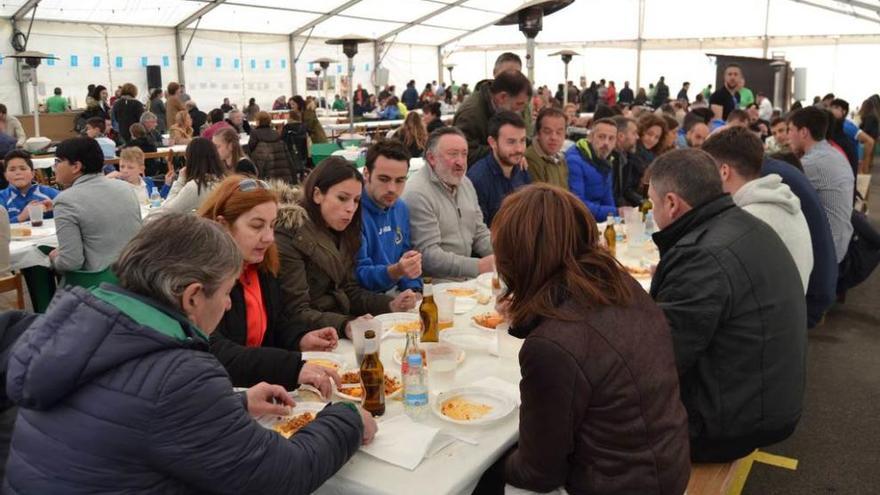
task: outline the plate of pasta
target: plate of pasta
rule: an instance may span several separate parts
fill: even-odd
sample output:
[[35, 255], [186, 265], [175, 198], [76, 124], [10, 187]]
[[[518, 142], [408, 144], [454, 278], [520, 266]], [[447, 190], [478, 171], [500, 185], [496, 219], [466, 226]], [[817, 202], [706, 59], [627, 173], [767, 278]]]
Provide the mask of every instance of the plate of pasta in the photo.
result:
[[431, 405], [432, 410], [437, 417], [448, 422], [461, 425], [483, 425], [492, 423], [502, 419], [511, 413], [516, 407], [516, 402], [505, 393], [487, 388], [479, 387], [463, 387], [440, 393]]

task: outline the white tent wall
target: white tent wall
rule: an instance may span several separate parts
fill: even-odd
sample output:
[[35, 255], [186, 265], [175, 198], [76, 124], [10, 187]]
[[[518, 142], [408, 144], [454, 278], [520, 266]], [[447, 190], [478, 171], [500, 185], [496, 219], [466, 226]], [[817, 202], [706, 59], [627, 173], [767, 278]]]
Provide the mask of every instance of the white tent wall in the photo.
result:
[[[86, 89], [89, 84], [103, 85], [109, 88], [111, 94], [117, 86], [127, 82], [135, 84], [141, 92], [139, 98], [146, 99], [146, 70], [143, 65], [145, 56], [148, 64], [162, 66], [163, 82], [177, 76], [174, 52], [173, 31], [161, 28], [148, 28], [121, 26], [101, 26], [97, 25], [39, 21], [34, 23], [27, 48], [48, 53], [60, 58], [54, 61], [45, 61], [38, 69], [38, 97], [41, 102], [51, 95], [54, 87], [60, 87], [64, 95], [70, 97], [75, 107], [85, 106]], [[14, 61], [6, 59], [0, 71], [0, 95], [12, 113], [20, 113], [21, 109], [18, 84], [15, 79]], [[4, 20], [2, 24], [3, 39], [8, 40], [11, 35], [11, 24]], [[7, 53], [13, 51], [10, 47], [3, 50]]]
[[[273, 100], [281, 95], [291, 95], [288, 36], [227, 33], [212, 31], [197, 31], [183, 61], [187, 92], [204, 112], [219, 107], [225, 97], [242, 109], [252, 96], [261, 108], [270, 110]], [[186, 47], [192, 31], [182, 30], [180, 34], [182, 51]]]
[[[389, 69], [389, 84], [395, 85], [399, 97], [410, 79], [416, 80], [416, 88], [420, 93], [424, 88], [425, 84], [436, 80], [439, 84], [437, 59], [438, 55], [437, 48], [432, 46], [399, 44], [395, 43], [391, 47], [380, 66]], [[448, 71], [444, 69], [443, 80], [448, 84]], [[454, 70], [453, 75], [457, 77]]]

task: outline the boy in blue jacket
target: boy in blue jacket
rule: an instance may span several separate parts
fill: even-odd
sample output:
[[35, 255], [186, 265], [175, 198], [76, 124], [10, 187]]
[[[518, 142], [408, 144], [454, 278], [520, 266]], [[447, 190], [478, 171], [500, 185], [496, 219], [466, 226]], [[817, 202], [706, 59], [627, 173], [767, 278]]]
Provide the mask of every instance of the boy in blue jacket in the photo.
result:
[[7, 153], [4, 157], [4, 165], [3, 170], [5, 178], [9, 185], [6, 189], [0, 190], [0, 204], [6, 208], [11, 223], [25, 222], [29, 220], [29, 212], [27, 207], [32, 204], [41, 203], [44, 207], [44, 218], [53, 218], [53, 200], [61, 191], [51, 187], [34, 183], [34, 168], [30, 153], [23, 150], [16, 149]]
[[362, 200], [362, 241], [357, 261], [356, 274], [359, 283], [365, 288], [382, 293], [396, 287], [400, 292], [409, 289], [421, 291], [421, 254], [411, 250], [409, 222], [409, 213], [406, 205], [400, 198], [404, 188], [409, 168], [410, 154], [402, 143], [392, 139], [377, 143], [368, 150], [364, 174], [365, 184]]

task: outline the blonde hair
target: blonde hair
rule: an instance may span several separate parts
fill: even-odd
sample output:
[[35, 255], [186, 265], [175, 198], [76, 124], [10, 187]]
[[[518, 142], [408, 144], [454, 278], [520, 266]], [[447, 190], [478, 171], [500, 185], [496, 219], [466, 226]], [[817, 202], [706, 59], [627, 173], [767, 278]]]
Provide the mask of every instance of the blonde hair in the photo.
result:
[[145, 154], [140, 148], [133, 146], [122, 149], [120, 153], [120, 161], [124, 161], [138, 164], [139, 166], [144, 167], [145, 165]]

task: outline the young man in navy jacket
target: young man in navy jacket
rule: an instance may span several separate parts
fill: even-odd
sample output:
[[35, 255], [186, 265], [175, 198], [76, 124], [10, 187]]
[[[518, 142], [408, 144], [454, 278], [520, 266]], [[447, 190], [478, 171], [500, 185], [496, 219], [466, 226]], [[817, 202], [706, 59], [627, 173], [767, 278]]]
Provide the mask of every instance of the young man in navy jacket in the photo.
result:
[[421, 291], [421, 254], [412, 250], [411, 245], [408, 208], [400, 198], [403, 191], [409, 169], [409, 153], [404, 145], [396, 140], [387, 140], [374, 145], [368, 150], [364, 175], [365, 185], [362, 197], [362, 241], [357, 261], [356, 276], [362, 286], [372, 291], [383, 292], [396, 288], [401, 291], [408, 289]]

